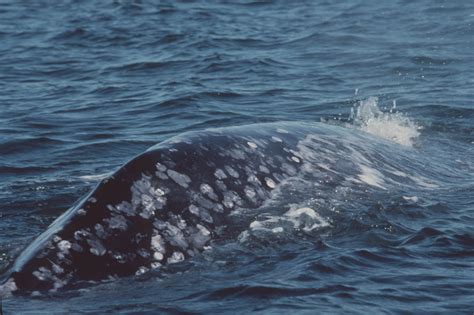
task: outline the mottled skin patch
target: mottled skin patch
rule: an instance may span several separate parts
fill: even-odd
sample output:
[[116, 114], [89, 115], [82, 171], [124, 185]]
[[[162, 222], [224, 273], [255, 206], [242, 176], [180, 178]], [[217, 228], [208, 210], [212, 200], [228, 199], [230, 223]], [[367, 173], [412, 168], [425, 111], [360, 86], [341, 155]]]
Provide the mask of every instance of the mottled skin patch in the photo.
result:
[[[100, 182], [94, 190], [61, 216], [18, 257], [5, 281], [13, 281], [20, 292], [52, 290], [80, 281], [97, 280], [140, 274], [150, 269], [159, 268], [162, 264], [177, 263], [203, 250], [226, 222], [227, 214], [238, 208], [257, 208], [270, 196], [270, 192], [284, 179], [296, 175], [304, 161], [300, 154], [297, 159], [292, 152], [298, 151], [298, 144], [308, 133], [321, 131], [313, 125], [285, 123], [227, 128], [188, 133], [157, 145], [127, 163], [114, 174]], [[225, 152], [234, 152], [229, 157]]]

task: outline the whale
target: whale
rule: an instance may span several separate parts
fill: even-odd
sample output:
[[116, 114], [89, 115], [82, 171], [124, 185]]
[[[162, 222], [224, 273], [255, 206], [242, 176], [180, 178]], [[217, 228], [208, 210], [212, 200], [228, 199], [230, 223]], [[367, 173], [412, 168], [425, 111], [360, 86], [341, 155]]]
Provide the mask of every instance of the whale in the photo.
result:
[[[411, 180], [397, 172], [394, 160], [403, 158], [399, 148], [384, 151], [393, 153], [386, 158], [378, 153], [376, 148], [393, 146], [361, 132], [322, 123], [278, 122], [208, 129], [184, 133], [159, 143], [131, 160], [97, 184], [95, 188], [55, 220], [49, 227], [24, 249], [4, 275], [1, 287], [3, 294], [54, 291], [82, 282], [91, 282], [137, 275], [191, 258], [208, 249], [216, 238], [224, 237], [230, 228], [228, 218], [242, 209], [256, 210], [283, 188], [283, 183], [295, 178], [310, 181], [329, 189], [342, 182], [383, 190], [389, 185], [383, 175]], [[370, 167], [372, 158], [385, 165], [384, 170], [377, 171]]]

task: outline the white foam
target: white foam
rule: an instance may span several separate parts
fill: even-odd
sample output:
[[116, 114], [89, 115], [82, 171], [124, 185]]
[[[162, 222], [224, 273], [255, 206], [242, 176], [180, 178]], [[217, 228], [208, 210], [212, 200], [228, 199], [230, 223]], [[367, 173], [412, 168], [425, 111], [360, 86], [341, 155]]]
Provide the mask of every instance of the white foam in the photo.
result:
[[103, 179], [106, 178], [112, 174], [112, 173], [109, 172], [107, 173], [92, 175], [87, 175], [79, 176], [79, 179], [86, 181], [98, 181]]
[[258, 147], [256, 143], [252, 142], [248, 141], [250, 142], [247, 142], [247, 144], [250, 148], [255, 149]]
[[395, 175], [402, 177], [407, 177], [409, 176], [405, 173], [401, 171], [397, 170], [387, 170], [390, 172]]
[[278, 133], [285, 134], [289, 134], [289, 131], [285, 129], [281, 128], [277, 128], [276, 131]]
[[355, 126], [364, 131], [382, 138], [384, 138], [406, 146], [413, 146], [414, 141], [418, 138], [420, 127], [415, 124], [412, 120], [401, 113], [393, 113], [392, 111], [395, 107], [395, 103], [390, 112], [382, 112], [378, 105], [378, 97], [370, 97], [366, 100], [363, 100], [359, 102], [356, 108], [356, 112], [352, 111], [351, 115]]
[[425, 188], [432, 189], [440, 187], [436, 183], [428, 182], [428, 179], [425, 178], [420, 176], [409, 176], [409, 178], [413, 180], [416, 184]]
[[300, 216], [303, 214], [305, 214], [312, 218], [317, 218], [318, 216], [318, 214], [312, 209], [308, 207], [305, 207], [301, 208], [294, 208], [285, 213], [286, 216], [295, 218]]
[[251, 222], [251, 223], [249, 227], [254, 230], [257, 229], [263, 229], [263, 226], [261, 222], [259, 221], [255, 221]]
[[363, 182], [372, 186], [379, 187], [377, 188], [387, 189], [383, 186], [384, 182], [381, 176], [383, 176], [380, 172], [373, 168], [369, 167], [365, 165], [359, 165], [359, 166], [361, 170], [361, 174], [358, 175], [358, 179]]
[[293, 223], [295, 228], [300, 228], [308, 232], [313, 230], [319, 228], [330, 226], [329, 222], [320, 216], [316, 211], [311, 208], [307, 207], [303, 207], [301, 208], [293, 208], [286, 212], [285, 216], [289, 218]]
[[415, 203], [418, 202], [419, 198], [416, 196], [403, 196], [403, 199], [407, 201], [411, 201]]
[[316, 229], [330, 226], [329, 222], [321, 216], [314, 210], [308, 207], [292, 207], [291, 209], [281, 216], [266, 215], [250, 223], [249, 229], [243, 232], [239, 237], [239, 241], [244, 242], [248, 240], [250, 236], [261, 235], [271, 235], [286, 232], [284, 231], [301, 230], [306, 232], [310, 232]]

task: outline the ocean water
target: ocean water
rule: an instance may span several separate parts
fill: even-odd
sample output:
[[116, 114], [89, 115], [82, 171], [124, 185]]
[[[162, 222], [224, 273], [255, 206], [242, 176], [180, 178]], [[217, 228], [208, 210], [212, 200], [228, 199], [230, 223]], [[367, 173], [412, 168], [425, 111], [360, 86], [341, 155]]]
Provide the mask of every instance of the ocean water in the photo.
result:
[[[4, 314], [122, 313], [203, 314], [243, 314], [388, 313], [471, 314], [474, 310], [474, 81], [474, 4], [470, 1], [353, 1], [8, 1], [0, 1], [0, 271], [3, 277], [19, 253], [48, 225], [103, 178], [146, 149], [183, 132], [251, 124], [248, 128], [260, 128], [262, 123], [287, 121], [315, 123], [328, 132], [337, 126], [343, 148], [357, 148], [353, 156], [322, 141], [313, 149], [324, 163], [344, 161], [360, 170], [356, 182], [338, 181], [328, 183], [314, 174], [314, 185], [295, 180], [287, 184], [263, 207], [246, 211], [232, 220], [233, 236], [215, 243], [199, 256], [157, 271], [38, 295], [15, 295], [3, 298]], [[354, 168], [338, 168], [337, 178], [350, 175]]]

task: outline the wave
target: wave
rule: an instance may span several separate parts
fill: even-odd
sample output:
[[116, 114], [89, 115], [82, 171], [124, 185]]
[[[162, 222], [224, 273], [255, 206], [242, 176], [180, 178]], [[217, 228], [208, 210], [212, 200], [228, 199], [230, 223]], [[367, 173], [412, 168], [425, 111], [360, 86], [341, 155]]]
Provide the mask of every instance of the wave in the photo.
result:
[[33, 150], [41, 149], [45, 146], [51, 146], [49, 147], [65, 145], [66, 141], [64, 141], [47, 137], [31, 137], [24, 139], [14, 139], [0, 143], [0, 150], [2, 153], [2, 155], [14, 154], [19, 153], [29, 152], [29, 153]]

